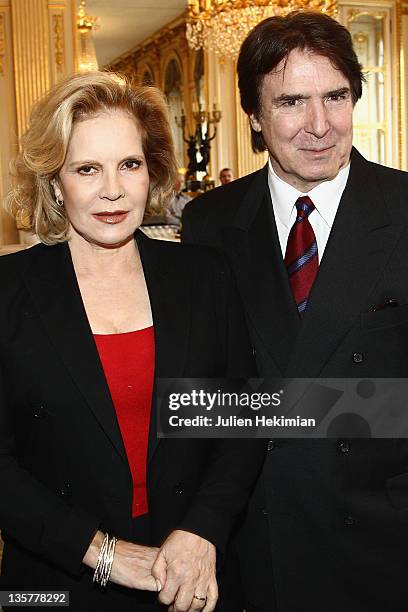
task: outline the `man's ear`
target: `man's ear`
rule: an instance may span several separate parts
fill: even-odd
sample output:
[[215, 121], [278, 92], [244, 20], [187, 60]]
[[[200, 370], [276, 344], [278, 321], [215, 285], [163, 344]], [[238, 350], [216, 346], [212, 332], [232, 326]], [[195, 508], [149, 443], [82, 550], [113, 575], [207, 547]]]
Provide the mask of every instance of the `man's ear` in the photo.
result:
[[63, 200], [63, 196], [56, 177], [52, 178], [54, 179], [51, 179], [50, 183], [53, 189], [56, 200]]
[[253, 130], [257, 132], [261, 132], [262, 130], [261, 126], [258, 119], [255, 114], [250, 114], [252, 115], [249, 115], [250, 124]]

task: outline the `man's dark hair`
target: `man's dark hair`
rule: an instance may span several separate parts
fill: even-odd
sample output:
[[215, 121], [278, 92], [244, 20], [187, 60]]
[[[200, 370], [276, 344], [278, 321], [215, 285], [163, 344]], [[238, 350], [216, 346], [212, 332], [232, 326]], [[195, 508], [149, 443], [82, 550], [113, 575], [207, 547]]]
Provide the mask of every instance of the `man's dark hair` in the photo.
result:
[[[249, 34], [243, 43], [239, 55], [237, 67], [239, 88], [242, 108], [248, 115], [253, 114], [259, 118], [261, 107], [261, 94], [264, 76], [270, 72], [295, 49], [306, 50], [328, 58], [335, 67], [349, 80], [353, 105], [362, 96], [362, 84], [365, 80], [360, 63], [354, 50], [351, 36], [348, 30], [328, 15], [316, 12], [303, 12], [295, 11], [284, 17], [277, 16], [268, 18], [259, 23]], [[256, 132], [251, 126], [251, 141], [254, 152], [261, 152], [267, 149], [261, 132]]]

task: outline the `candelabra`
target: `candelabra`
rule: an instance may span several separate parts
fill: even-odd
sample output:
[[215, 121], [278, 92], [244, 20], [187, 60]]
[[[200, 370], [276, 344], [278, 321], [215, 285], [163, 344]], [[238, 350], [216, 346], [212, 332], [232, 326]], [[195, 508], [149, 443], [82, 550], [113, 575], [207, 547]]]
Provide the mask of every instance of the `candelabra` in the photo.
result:
[[[195, 124], [195, 130], [193, 134], [189, 133], [186, 138], [186, 117], [182, 109], [181, 118], [175, 117], [176, 125], [183, 130], [183, 139], [188, 145], [187, 151], [189, 160], [188, 171], [191, 174], [198, 172], [208, 173], [207, 167], [210, 161], [210, 157], [211, 147], [210, 142], [216, 137], [217, 131], [217, 125], [220, 121], [222, 117], [221, 110], [217, 109], [216, 104], [213, 105], [213, 111], [205, 111], [200, 103], [196, 111], [193, 110], [193, 116]], [[196, 159], [199, 152], [201, 156], [201, 160]], [[212, 126], [212, 134], [210, 134]]]

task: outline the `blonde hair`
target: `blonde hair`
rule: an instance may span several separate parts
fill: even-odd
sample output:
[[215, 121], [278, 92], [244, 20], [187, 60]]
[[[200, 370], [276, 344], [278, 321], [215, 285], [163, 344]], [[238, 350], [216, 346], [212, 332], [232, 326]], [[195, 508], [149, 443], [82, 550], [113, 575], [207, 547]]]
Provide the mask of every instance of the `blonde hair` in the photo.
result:
[[123, 77], [115, 73], [101, 72], [93, 72], [85, 74], [71, 76], [57, 85], [35, 104], [31, 114], [29, 127], [21, 139], [21, 150], [12, 164], [13, 188], [6, 198], [6, 208], [17, 218], [24, 221], [24, 226], [36, 233], [43, 243], [51, 245], [66, 240], [69, 224], [65, 209], [56, 203], [51, 181], [57, 176], [64, 162], [74, 122], [102, 112], [122, 110], [135, 118], [142, 135], [142, 143], [150, 178], [150, 191], [146, 211], [160, 212], [164, 203], [173, 192], [177, 169], [165, 98], [159, 90], [153, 87], [139, 86], [134, 87]]

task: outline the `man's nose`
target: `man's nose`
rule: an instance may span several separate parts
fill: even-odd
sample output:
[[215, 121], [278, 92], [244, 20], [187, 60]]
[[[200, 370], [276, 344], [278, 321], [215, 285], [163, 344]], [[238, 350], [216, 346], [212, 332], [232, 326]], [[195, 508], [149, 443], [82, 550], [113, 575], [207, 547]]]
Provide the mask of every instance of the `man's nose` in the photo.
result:
[[312, 134], [318, 138], [322, 138], [326, 135], [330, 128], [330, 124], [328, 118], [328, 113], [325, 105], [322, 100], [310, 101], [307, 111], [305, 126], [305, 131]]
[[117, 174], [117, 171], [111, 172], [105, 172], [103, 176], [103, 181], [99, 195], [100, 199], [106, 199], [111, 201], [115, 201], [125, 196], [124, 191], [121, 185], [120, 178]]

